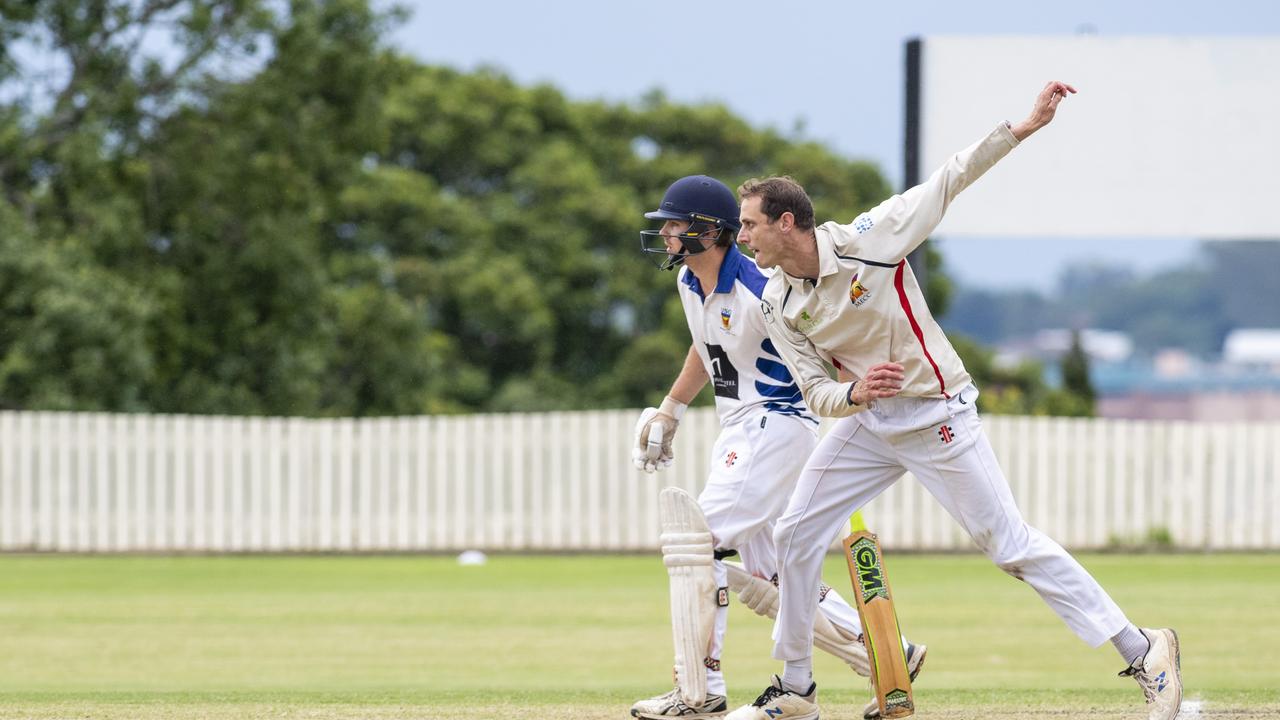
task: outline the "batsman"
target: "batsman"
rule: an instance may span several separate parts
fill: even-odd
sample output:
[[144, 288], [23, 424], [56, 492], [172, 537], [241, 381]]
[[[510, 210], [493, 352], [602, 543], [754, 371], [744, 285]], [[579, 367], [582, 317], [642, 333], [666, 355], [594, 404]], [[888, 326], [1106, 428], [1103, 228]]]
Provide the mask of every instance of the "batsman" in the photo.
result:
[[[649, 473], [673, 464], [672, 440], [689, 403], [708, 382], [712, 383], [721, 431], [709, 457], [707, 485], [697, 499], [679, 488], [667, 488], [661, 492], [662, 551], [670, 579], [676, 687], [669, 692], [633, 704], [631, 715], [651, 720], [717, 718], [727, 713], [726, 685], [720, 661], [730, 590], [759, 615], [775, 618], [778, 609], [777, 572], [773, 542], [774, 522], [785, 506], [804, 463], [817, 442], [817, 422], [767, 332], [759, 298], [769, 278], [735, 246], [739, 223], [737, 198], [723, 182], [699, 174], [679, 179], [668, 188], [659, 207], [644, 217], [661, 222], [660, 229], [641, 232], [643, 248], [662, 270], [676, 270], [676, 284], [693, 340], [683, 366], [661, 406], [644, 410], [635, 428], [634, 463]], [[818, 611], [810, 624], [812, 643], [836, 656], [865, 678], [870, 672], [858, 614], [838, 593], [815, 580], [809, 591]], [[912, 677], [920, 670], [927, 648], [902, 640]], [[864, 711], [864, 718], [879, 717], [880, 706], [874, 699]], [[742, 564], [725, 559], [737, 553]]]

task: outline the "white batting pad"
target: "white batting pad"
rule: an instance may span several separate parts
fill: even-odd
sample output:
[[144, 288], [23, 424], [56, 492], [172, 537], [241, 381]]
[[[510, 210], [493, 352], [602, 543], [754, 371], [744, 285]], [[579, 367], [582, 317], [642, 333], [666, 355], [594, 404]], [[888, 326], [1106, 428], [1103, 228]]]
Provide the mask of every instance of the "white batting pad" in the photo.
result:
[[712, 566], [714, 552], [712, 535], [705, 518], [694, 497], [680, 488], [670, 487], [661, 491], [659, 501], [662, 530], [661, 542], [665, 565], [669, 575], [672, 624], [677, 681], [684, 701], [690, 706], [700, 706], [705, 702], [707, 687], [705, 660], [709, 649], [715, 619], [717, 587]]
[[[835, 625], [820, 611], [814, 615], [814, 645], [844, 661], [860, 676], [870, 677], [869, 659], [864, 646], [857, 636], [848, 634]], [[757, 577], [746, 571], [740, 563], [723, 561], [727, 571], [729, 588], [738, 595], [740, 601], [761, 616], [776, 619], [779, 600], [778, 590], [770, 581]]]

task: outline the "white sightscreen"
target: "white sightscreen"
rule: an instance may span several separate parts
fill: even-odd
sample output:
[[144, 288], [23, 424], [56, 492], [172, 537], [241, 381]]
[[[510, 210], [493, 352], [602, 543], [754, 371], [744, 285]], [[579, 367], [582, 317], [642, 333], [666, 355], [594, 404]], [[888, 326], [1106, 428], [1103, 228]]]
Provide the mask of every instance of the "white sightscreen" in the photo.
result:
[[1017, 121], [1027, 116], [1036, 93], [1050, 79], [1066, 80], [1080, 91], [1062, 103], [1056, 121], [1033, 136], [958, 198], [938, 230], [938, 235], [1115, 237], [1280, 238], [1280, 38], [1073, 37], [928, 37], [921, 42], [920, 179], [928, 177], [950, 155], [977, 140], [1001, 120]]

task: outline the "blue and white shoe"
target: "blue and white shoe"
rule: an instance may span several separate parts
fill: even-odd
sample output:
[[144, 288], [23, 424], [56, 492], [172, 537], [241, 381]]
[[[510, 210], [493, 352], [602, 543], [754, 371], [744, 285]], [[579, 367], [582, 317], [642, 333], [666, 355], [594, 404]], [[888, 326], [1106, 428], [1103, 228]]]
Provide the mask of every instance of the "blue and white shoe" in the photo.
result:
[[724, 720], [818, 720], [819, 716], [818, 706], [816, 702], [816, 684], [811, 684], [807, 692], [802, 695], [784, 688], [780, 676], [774, 675], [771, 683], [753, 703], [739, 708], [728, 715]]
[[1177, 635], [1172, 629], [1141, 629], [1151, 645], [1148, 652], [1119, 675], [1134, 678], [1142, 689], [1148, 706], [1148, 720], [1174, 720], [1179, 714], [1183, 692], [1180, 671], [1180, 650]]

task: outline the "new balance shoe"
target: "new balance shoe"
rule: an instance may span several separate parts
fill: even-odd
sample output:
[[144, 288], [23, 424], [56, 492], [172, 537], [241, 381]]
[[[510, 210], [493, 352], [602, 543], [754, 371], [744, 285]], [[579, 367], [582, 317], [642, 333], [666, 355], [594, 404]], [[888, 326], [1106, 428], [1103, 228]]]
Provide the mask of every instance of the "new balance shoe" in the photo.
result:
[[709, 720], [722, 718], [727, 712], [727, 696], [708, 693], [705, 702], [699, 706], [690, 706], [683, 700], [678, 687], [662, 695], [636, 702], [629, 711], [633, 717], [648, 720], [663, 720], [671, 718], [680, 718], [684, 720]]
[[1146, 700], [1149, 720], [1174, 720], [1179, 714], [1183, 692], [1180, 671], [1180, 652], [1177, 634], [1171, 629], [1141, 629], [1150, 643], [1148, 653], [1118, 675], [1134, 678], [1142, 689]]
[[[923, 665], [927, 651], [927, 646], [923, 644], [917, 645], [908, 641], [906, 651], [906, 663], [910, 679], [914, 683]], [[869, 703], [864, 707], [863, 714], [864, 720], [874, 720], [882, 717], [878, 701], [875, 696], [875, 688], [872, 687], [873, 696]]]
[[753, 703], [739, 708], [726, 716], [725, 720], [818, 720], [819, 714], [816, 698], [816, 684], [811, 684], [807, 692], [802, 695], [784, 688], [780, 676], [774, 675], [771, 683]]

